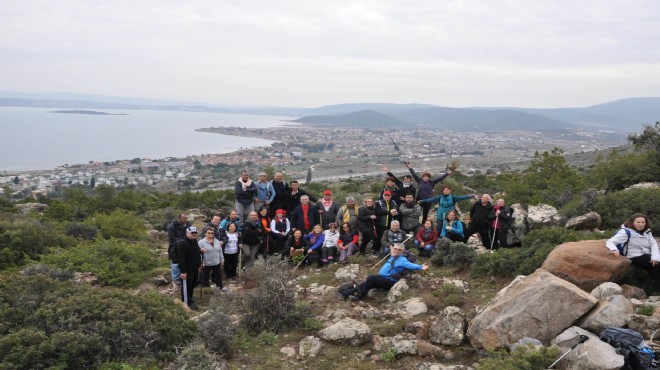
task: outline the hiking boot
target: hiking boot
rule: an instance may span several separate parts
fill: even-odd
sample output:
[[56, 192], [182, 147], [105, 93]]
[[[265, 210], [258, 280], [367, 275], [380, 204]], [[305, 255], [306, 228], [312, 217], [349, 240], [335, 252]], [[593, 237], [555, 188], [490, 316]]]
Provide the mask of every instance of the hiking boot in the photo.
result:
[[350, 297], [351, 301], [358, 302], [358, 301], [362, 301], [364, 299], [360, 296], [352, 295]]

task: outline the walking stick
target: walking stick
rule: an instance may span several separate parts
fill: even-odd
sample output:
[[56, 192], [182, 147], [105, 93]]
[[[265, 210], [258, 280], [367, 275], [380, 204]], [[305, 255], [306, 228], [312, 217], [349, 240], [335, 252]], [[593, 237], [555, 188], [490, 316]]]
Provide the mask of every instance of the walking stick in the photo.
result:
[[570, 350], [560, 357], [553, 363], [547, 368], [549, 369], [553, 369], [556, 364], [558, 363], [571, 352], [580, 344], [584, 343], [585, 342], [589, 339], [589, 337], [584, 335], [580, 335], [580, 342], [572, 346]]
[[494, 227], [493, 235], [491, 241], [490, 250], [492, 253], [495, 237], [496, 232], [497, 234], [497, 227], [499, 216], [500, 215], [497, 215], [495, 220]]
[[370, 269], [370, 270], [376, 267], [391, 255], [391, 253], [388, 253], [387, 255], [373, 266]]
[[292, 271], [295, 271], [305, 260], [308, 255], [309, 254], [305, 253], [303, 259], [296, 265]]
[[[200, 286], [200, 302], [202, 301], [203, 297], [203, 290], [204, 282], [203, 275], [204, 267], [205, 267], [203, 255], [201, 256], [202, 260], [201, 273], [202, 279]], [[199, 279], [198, 280], [199, 282]]]
[[241, 278], [241, 274], [242, 268], [241, 270], [242, 264], [242, 246], [239, 246], [239, 250], [238, 267], [238, 279], [240, 284]]
[[187, 307], [188, 305], [187, 288], [187, 279], [182, 279], [182, 284], [184, 303]]

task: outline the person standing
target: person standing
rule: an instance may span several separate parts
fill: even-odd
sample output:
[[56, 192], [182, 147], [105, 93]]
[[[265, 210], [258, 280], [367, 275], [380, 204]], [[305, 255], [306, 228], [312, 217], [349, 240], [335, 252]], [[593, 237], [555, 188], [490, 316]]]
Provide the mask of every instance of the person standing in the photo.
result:
[[402, 204], [405, 200], [405, 196], [409, 194], [413, 194], [413, 200], [415, 200], [417, 193], [416, 189], [413, 184], [411, 175], [404, 175], [400, 181], [392, 172], [390, 172], [388, 167], [384, 165], [383, 169], [390, 178], [394, 179], [394, 181], [399, 190], [399, 199], [393, 198], [398, 204]]
[[470, 209], [470, 221], [465, 230], [464, 231], [464, 241], [466, 242], [473, 234], [478, 233], [484, 247], [484, 248], [488, 248], [489, 238], [489, 216], [493, 210], [493, 206], [491, 203], [491, 198], [489, 194], [483, 194], [481, 197], [480, 202], [475, 202]]
[[658, 244], [651, 232], [651, 225], [648, 216], [644, 214], [639, 213], [633, 215], [627, 220], [624, 223], [614, 236], [606, 241], [606, 247], [610, 250], [612, 255], [617, 256], [621, 255], [616, 245], [621, 245], [626, 253], [620, 258], [627, 258], [631, 260], [632, 264], [638, 266], [648, 272], [653, 277], [655, 293], [660, 292], [660, 253]]
[[222, 272], [221, 270], [224, 265], [224, 258], [220, 242], [215, 237], [215, 231], [211, 228], [205, 228], [204, 234], [204, 238], [199, 241], [198, 244], [203, 255], [202, 282], [202, 287], [210, 287], [210, 278], [212, 272], [215, 279], [216, 288], [223, 289], [222, 276]]
[[259, 180], [255, 184], [257, 188], [255, 209], [259, 209], [264, 206], [269, 207], [273, 201], [276, 195], [275, 189], [271, 183], [267, 179], [267, 174], [264, 172], [259, 172]]
[[305, 235], [312, 231], [314, 225], [318, 224], [318, 213], [315, 207], [309, 203], [310, 201], [307, 195], [300, 196], [300, 204], [293, 210], [293, 214], [291, 216], [291, 227], [294, 229], [300, 229], [303, 233]]
[[188, 221], [188, 217], [186, 213], [182, 213], [177, 216], [177, 219], [170, 223], [167, 230], [169, 243], [168, 248], [168, 256], [171, 262], [171, 273], [172, 281], [177, 285], [180, 281], [180, 271], [178, 267], [176, 244], [180, 241], [186, 239], [186, 229], [192, 225]]
[[490, 244], [493, 245], [493, 249], [497, 249], [500, 247], [508, 247], [508, 232], [513, 216], [513, 209], [510, 207], [505, 205], [505, 200], [501, 198], [497, 200], [496, 204], [491, 211], [488, 217], [490, 223], [491, 235], [492, 239]]
[[423, 203], [429, 203], [438, 202], [438, 207], [436, 216], [438, 225], [443, 224], [445, 217], [446, 219], [448, 211], [456, 210], [456, 206], [455, 206], [458, 201], [466, 200], [472, 198], [478, 199], [477, 194], [469, 195], [465, 195], [459, 196], [451, 194], [452, 190], [450, 185], [444, 184], [442, 187], [442, 194], [438, 197], [423, 199], [418, 202]]
[[290, 185], [290, 191], [285, 195], [286, 210], [288, 215], [291, 216], [294, 210], [301, 202], [301, 196], [307, 196], [310, 203], [315, 205], [318, 200], [317, 198], [299, 187], [299, 182], [296, 180], [292, 180], [289, 185]]
[[329, 223], [335, 223], [336, 218], [339, 210], [339, 206], [336, 202], [332, 200], [332, 191], [328, 189], [323, 192], [323, 199], [319, 200], [316, 205], [316, 208], [319, 214], [319, 219], [321, 225], [324, 230], [328, 229]]
[[280, 172], [276, 172], [273, 177], [271, 184], [275, 192], [275, 196], [272, 201], [270, 205], [270, 213], [271, 217], [275, 217], [275, 212], [279, 209], [286, 210], [286, 199], [285, 195], [290, 191], [289, 187], [287, 183], [283, 178], [283, 174]]
[[358, 221], [357, 217], [359, 208], [356, 204], [354, 197], [350, 196], [347, 196], [345, 205], [339, 208], [337, 215], [336, 220], [335, 220], [338, 225], [342, 225], [344, 223], [348, 223], [352, 229], [357, 228]]
[[181, 296], [183, 301], [187, 303], [188, 307], [194, 310], [197, 309], [193, 299], [194, 288], [198, 280], [199, 269], [201, 265], [201, 253], [197, 239], [197, 229], [193, 225], [186, 228], [186, 238], [177, 242], [177, 253], [178, 267], [180, 271], [180, 275], [182, 282]]
[[248, 219], [243, 225], [242, 238], [243, 244], [242, 246], [244, 262], [243, 266], [246, 268], [252, 267], [254, 265], [261, 242], [261, 235], [263, 234], [262, 225], [256, 212], [251, 212]]
[[255, 183], [249, 178], [249, 173], [247, 170], [243, 170], [240, 177], [235, 184], [234, 191], [235, 189], [235, 208], [240, 218], [244, 220], [249, 216], [249, 213], [255, 210], [254, 206], [257, 190]]
[[420, 226], [419, 218], [422, 214], [422, 209], [420, 205], [416, 203], [412, 194], [407, 194], [405, 197], [405, 201], [399, 207], [399, 212], [401, 219], [401, 228], [404, 232], [416, 234]]
[[365, 254], [368, 243], [373, 241], [374, 245], [377, 238], [376, 231], [376, 222], [377, 218], [373, 198], [366, 198], [364, 201], [364, 206], [359, 208], [358, 213], [358, 228], [361, 234], [360, 250], [360, 254]]
[[224, 258], [225, 262], [224, 267], [226, 277], [229, 279], [235, 278], [237, 275], [238, 258], [240, 243], [240, 236], [237, 230], [236, 224], [229, 224], [226, 230], [226, 236], [224, 252]]
[[235, 224], [238, 232], [241, 232], [242, 228], [241, 222], [241, 218], [239, 218], [239, 213], [235, 210], [231, 210], [229, 216], [224, 220], [220, 223], [220, 229], [224, 230], [226, 231], [229, 224]]
[[[418, 184], [418, 190], [416, 200], [420, 201], [423, 199], [434, 198], [434, 186], [452, 173], [449, 169], [446, 173], [441, 173], [436, 179], [431, 179], [431, 173], [425, 171], [420, 178], [410, 165], [406, 162], [406, 166], [415, 180]], [[431, 203], [420, 203], [422, 207], [422, 225], [426, 220], [431, 207]]]
[[376, 237], [374, 240], [372, 247], [375, 254], [380, 253], [382, 236], [390, 227], [392, 221], [398, 219], [398, 212], [396, 203], [392, 199], [392, 192], [385, 190], [382, 195], [383, 199], [378, 200], [375, 205], [375, 212], [377, 217], [376, 222]]

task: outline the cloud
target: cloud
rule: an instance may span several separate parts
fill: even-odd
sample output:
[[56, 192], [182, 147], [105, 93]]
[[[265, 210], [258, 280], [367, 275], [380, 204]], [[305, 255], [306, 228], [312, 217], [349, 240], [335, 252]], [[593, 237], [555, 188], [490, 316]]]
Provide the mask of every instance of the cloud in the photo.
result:
[[422, 102], [452, 106], [497, 105], [576, 106], [596, 103], [627, 96], [660, 95], [660, 2], [645, 0], [619, 1], [441, 1], [231, 1], [126, 1], [96, 2], [64, 0], [56, 6], [44, 1], [9, 1], [0, 14], [0, 77], [4, 90], [31, 91], [67, 91], [204, 101], [222, 104], [310, 106], [332, 103], [363, 101]]

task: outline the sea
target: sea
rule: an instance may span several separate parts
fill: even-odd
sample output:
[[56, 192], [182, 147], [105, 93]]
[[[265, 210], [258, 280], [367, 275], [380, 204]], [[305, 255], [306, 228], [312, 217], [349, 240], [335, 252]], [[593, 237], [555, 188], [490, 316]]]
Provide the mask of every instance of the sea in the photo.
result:
[[71, 109], [64, 108], [0, 107], [0, 171], [9, 172], [47, 170], [66, 164], [70, 165], [97, 161], [101, 162], [137, 158], [160, 159], [168, 157], [185, 157], [191, 155], [227, 153], [245, 148], [271, 145], [273, 141], [257, 138], [241, 137], [194, 131], [201, 128], [224, 127], [266, 128], [292, 124], [286, 121], [296, 117], [200, 112], [114, 109], [85, 109], [90, 111], [111, 113], [107, 115], [60, 113], [51, 112]]

